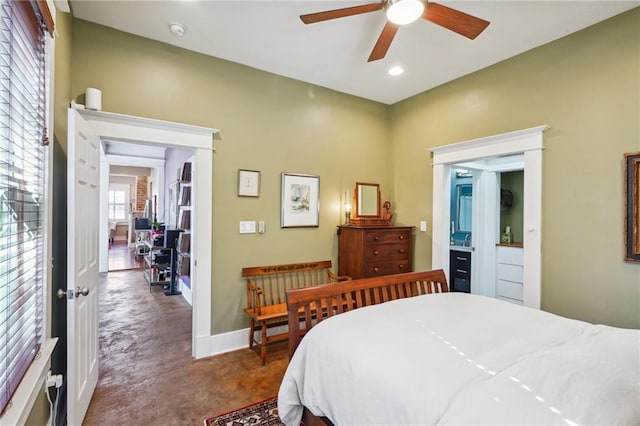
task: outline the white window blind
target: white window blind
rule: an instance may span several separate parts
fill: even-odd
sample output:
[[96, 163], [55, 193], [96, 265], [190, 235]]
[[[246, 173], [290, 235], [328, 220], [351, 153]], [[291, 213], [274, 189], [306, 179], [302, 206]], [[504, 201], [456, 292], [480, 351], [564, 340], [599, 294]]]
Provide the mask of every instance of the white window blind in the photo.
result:
[[45, 31], [38, 11], [30, 1], [0, 0], [0, 411], [4, 411], [26, 371], [38, 353], [42, 340], [43, 306], [43, 284], [45, 273], [44, 248], [45, 243], [44, 224], [45, 166], [46, 148], [41, 145], [45, 139], [45, 87]]
[[123, 190], [109, 190], [109, 220], [126, 220], [127, 213], [126, 210], [127, 193]]

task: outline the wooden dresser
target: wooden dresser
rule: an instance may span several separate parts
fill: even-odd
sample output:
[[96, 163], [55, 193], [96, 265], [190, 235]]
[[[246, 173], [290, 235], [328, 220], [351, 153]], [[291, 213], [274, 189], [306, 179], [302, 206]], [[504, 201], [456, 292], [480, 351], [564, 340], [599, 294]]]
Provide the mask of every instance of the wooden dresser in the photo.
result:
[[339, 244], [338, 275], [347, 275], [355, 279], [408, 272], [413, 270], [413, 226], [358, 226], [338, 226]]

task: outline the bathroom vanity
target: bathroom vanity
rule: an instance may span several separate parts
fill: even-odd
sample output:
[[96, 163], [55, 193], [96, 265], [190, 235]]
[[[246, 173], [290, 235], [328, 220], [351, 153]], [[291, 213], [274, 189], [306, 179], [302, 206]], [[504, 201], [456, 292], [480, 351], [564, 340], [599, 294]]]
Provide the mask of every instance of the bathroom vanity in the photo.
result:
[[449, 275], [450, 279], [450, 290], [453, 291], [470, 293], [471, 285], [471, 259], [472, 251], [471, 247], [456, 246], [452, 246], [450, 250], [450, 271]]

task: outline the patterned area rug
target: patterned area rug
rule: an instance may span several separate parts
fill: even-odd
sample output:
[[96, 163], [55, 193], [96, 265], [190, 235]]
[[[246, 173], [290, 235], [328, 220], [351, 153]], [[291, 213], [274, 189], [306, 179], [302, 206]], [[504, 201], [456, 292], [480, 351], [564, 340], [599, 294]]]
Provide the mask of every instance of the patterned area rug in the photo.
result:
[[252, 405], [224, 414], [211, 418], [205, 419], [204, 426], [243, 426], [247, 425], [256, 426], [280, 426], [282, 424], [278, 416], [277, 405], [277, 398], [274, 397]]

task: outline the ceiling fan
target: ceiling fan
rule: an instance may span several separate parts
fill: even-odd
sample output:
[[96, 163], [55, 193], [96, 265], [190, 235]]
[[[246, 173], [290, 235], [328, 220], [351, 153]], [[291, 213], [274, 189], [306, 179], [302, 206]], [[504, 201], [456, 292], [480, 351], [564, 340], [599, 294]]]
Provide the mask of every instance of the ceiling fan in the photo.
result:
[[380, 2], [302, 15], [299, 18], [306, 24], [315, 23], [333, 19], [356, 15], [385, 9], [388, 20], [383, 29], [369, 57], [368, 62], [375, 61], [384, 58], [399, 27], [414, 21], [420, 17], [473, 40], [489, 25], [488, 21], [473, 16], [437, 3], [424, 0], [383, 0]]

